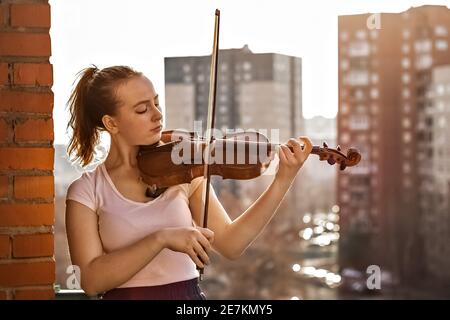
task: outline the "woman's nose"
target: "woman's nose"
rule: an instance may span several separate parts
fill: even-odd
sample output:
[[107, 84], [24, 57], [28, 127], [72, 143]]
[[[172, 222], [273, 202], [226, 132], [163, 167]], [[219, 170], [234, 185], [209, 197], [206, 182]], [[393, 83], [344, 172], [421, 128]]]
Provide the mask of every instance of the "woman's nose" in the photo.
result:
[[156, 122], [156, 121], [160, 121], [162, 118], [162, 112], [159, 108], [155, 106], [154, 110], [156, 111], [153, 113], [152, 120]]

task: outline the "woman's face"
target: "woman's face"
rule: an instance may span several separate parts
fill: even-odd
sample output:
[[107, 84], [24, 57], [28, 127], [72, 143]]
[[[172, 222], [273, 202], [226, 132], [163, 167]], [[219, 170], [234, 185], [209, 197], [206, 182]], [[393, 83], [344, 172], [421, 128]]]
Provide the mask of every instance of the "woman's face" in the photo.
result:
[[158, 96], [155, 92], [153, 85], [149, 79], [144, 76], [136, 76], [119, 86], [116, 93], [119, 101], [119, 106], [118, 113], [115, 117], [119, 133], [130, 145], [146, 145], [153, 144], [159, 141], [161, 137], [162, 127], [162, 112], [159, 105]]

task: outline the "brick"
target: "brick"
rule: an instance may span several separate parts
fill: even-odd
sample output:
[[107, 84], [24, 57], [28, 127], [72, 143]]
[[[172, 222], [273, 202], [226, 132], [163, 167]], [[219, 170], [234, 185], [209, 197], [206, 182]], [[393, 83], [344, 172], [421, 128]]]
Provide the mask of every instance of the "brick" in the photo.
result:
[[0, 198], [7, 198], [8, 196], [8, 191], [9, 183], [8, 176], [2, 175], [0, 177]]
[[9, 80], [8, 75], [9, 74], [8, 65], [7, 63], [0, 63], [0, 85], [7, 85], [9, 84]]
[[13, 80], [15, 85], [26, 85], [47, 86], [51, 86], [53, 83], [53, 76], [52, 65], [47, 63], [36, 64], [32, 63], [15, 63], [14, 65]]
[[30, 92], [15, 90], [10, 90], [4, 89], [0, 91], [0, 111], [13, 112], [30, 112], [51, 114], [53, 110], [53, 103], [54, 99], [53, 92]]
[[10, 126], [5, 120], [0, 118], [0, 142], [7, 142], [9, 141], [10, 133]]
[[0, 225], [4, 227], [27, 226], [52, 226], [54, 223], [54, 203], [44, 204], [20, 204], [0, 203]]
[[51, 300], [55, 298], [55, 295], [54, 290], [50, 289], [22, 289], [18, 290], [15, 290], [15, 294], [14, 298], [17, 300]]
[[47, 141], [53, 141], [54, 137], [53, 130], [53, 119], [31, 119], [22, 123], [18, 123], [14, 128], [15, 133], [14, 138], [16, 142]]
[[10, 9], [11, 19], [11, 26], [16, 27], [37, 27], [50, 28], [50, 6], [47, 4], [12, 4]]
[[10, 239], [9, 235], [0, 235], [0, 258], [6, 258], [10, 257], [10, 247], [11, 249], [10, 243]]
[[39, 257], [53, 256], [54, 252], [54, 241], [53, 234], [32, 234], [30, 235], [17, 235], [13, 237], [13, 258]]
[[14, 198], [27, 199], [37, 198], [54, 199], [54, 176], [15, 176], [14, 181]]
[[55, 279], [55, 264], [53, 260], [48, 262], [40, 262], [18, 263], [12, 263], [0, 264], [0, 286], [8, 287], [30, 285], [42, 285], [53, 284]]
[[34, 57], [47, 57], [51, 56], [51, 46], [50, 35], [47, 33], [30, 33], [8, 32], [0, 33], [0, 56], [18, 56], [25, 57], [23, 56]]
[[54, 156], [54, 151], [53, 147], [47, 148], [8, 148], [0, 148], [0, 170], [17, 169], [17, 170], [26, 169], [31, 170], [35, 169], [40, 170], [53, 170]]
[[0, 291], [0, 300], [7, 300], [7, 292], [5, 291]]
[[1, 26], [5, 23], [6, 23], [4, 16], [5, 13], [4, 6], [0, 4], [0, 26]]

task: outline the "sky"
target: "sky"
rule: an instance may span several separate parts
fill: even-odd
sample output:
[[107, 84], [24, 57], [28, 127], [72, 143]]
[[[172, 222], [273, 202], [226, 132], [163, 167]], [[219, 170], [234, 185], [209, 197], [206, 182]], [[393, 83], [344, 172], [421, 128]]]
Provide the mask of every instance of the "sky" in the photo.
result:
[[144, 73], [153, 83], [160, 96], [160, 102], [164, 107], [164, 57], [206, 55], [211, 54], [214, 25], [214, 10], [220, 8], [221, 16], [219, 49], [240, 48], [247, 44], [254, 53], [270, 52], [302, 57], [303, 111], [305, 119], [318, 115], [330, 118], [336, 116], [338, 103], [337, 16], [363, 13], [402, 12], [413, 6], [433, 4], [450, 6], [450, 1], [390, 0], [323, 0], [305, 1], [283, 0], [158, 0], [129, 0], [125, 1], [111, 0], [50, 0], [52, 25], [50, 31], [52, 46], [52, 55], [49, 62], [53, 64], [54, 82], [52, 89], [55, 97], [54, 114], [55, 144], [67, 144], [69, 136], [66, 130], [69, 117], [66, 103], [72, 89], [76, 73], [93, 63], [100, 68], [121, 64], [128, 65]]

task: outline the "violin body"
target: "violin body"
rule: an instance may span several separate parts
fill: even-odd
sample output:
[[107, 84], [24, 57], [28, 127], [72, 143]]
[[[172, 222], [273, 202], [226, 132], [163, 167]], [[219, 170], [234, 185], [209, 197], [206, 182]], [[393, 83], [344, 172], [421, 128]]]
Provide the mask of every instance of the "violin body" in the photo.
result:
[[[141, 146], [137, 157], [142, 179], [146, 184], [160, 188], [185, 183], [190, 183], [193, 179], [204, 175], [204, 166], [208, 158], [205, 154], [207, 146], [205, 139], [194, 139], [194, 132], [172, 131], [163, 131], [160, 145]], [[209, 164], [209, 174], [220, 176], [224, 179], [246, 180], [255, 178], [261, 175], [267, 170], [273, 155], [273, 151], [265, 136], [256, 132], [244, 132], [227, 136], [221, 139], [214, 140], [209, 153], [213, 159]]]

